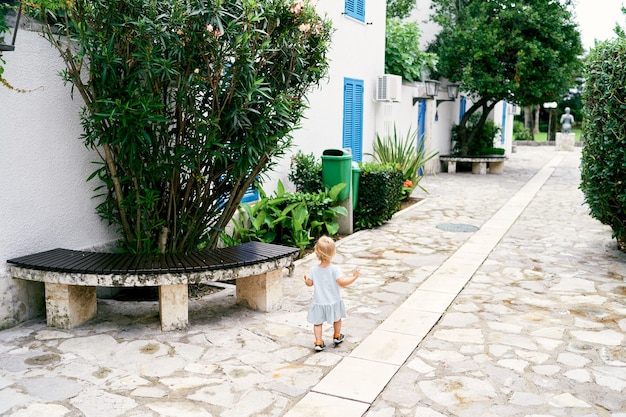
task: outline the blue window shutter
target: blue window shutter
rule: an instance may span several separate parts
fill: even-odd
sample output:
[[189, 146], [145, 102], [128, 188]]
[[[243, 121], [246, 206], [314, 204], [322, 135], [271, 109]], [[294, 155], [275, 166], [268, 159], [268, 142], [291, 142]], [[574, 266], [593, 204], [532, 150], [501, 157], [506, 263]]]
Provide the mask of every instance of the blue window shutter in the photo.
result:
[[362, 150], [363, 126], [364, 84], [363, 80], [344, 78], [344, 108], [343, 127], [342, 148], [351, 148], [353, 161], [362, 161]]
[[460, 124], [462, 119], [466, 112], [467, 100], [465, 96], [461, 96], [460, 102], [459, 115], [459, 124]]
[[255, 202], [259, 200], [259, 194], [258, 190], [253, 186], [255, 185], [251, 185], [246, 191], [246, 192], [243, 197], [241, 203], [248, 203]]
[[350, 148], [351, 146], [353, 134], [353, 125], [354, 111], [353, 107], [354, 87], [353, 80], [345, 78], [344, 81], [344, 101], [343, 122], [342, 148]]
[[365, 0], [345, 0], [345, 14], [357, 20], [364, 22], [365, 20]]
[[500, 143], [503, 145], [505, 142], [506, 125], [507, 113], [507, 101], [505, 100], [504, 99], [502, 109], [501, 130], [501, 139]]

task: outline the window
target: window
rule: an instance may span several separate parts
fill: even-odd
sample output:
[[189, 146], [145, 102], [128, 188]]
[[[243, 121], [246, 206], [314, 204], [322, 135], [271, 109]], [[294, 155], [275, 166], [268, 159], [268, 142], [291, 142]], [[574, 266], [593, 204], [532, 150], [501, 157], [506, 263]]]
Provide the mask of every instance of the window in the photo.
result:
[[345, 14], [350, 17], [363, 22], [365, 21], [365, 0], [345, 0]]
[[343, 124], [343, 130], [342, 147], [352, 149], [352, 161], [362, 161], [362, 156], [363, 117], [363, 99], [364, 85], [363, 80], [359, 80], [350, 78], [344, 78], [344, 101]]

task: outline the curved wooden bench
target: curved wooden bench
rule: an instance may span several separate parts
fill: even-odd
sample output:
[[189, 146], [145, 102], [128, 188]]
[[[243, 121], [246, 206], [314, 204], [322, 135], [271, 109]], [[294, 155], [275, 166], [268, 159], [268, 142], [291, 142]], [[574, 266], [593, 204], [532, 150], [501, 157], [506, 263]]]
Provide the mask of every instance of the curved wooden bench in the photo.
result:
[[496, 174], [502, 173], [504, 168], [504, 161], [508, 158], [503, 155], [469, 156], [461, 157], [462, 156], [447, 155], [443, 155], [438, 157], [442, 165], [442, 169], [443, 171], [447, 170], [448, 173], [456, 173], [456, 162], [465, 162], [472, 163], [472, 174], [487, 174], [487, 167], [489, 173]]
[[207, 283], [218, 281], [236, 280], [236, 302], [246, 304], [252, 308], [268, 312], [278, 306], [282, 297], [282, 287], [281, 283], [283, 268], [292, 266], [294, 260], [298, 255], [299, 249], [278, 245], [255, 242], [248, 242], [237, 246], [184, 254], [140, 255], [89, 252], [64, 249], [55, 249], [8, 260], [13, 278], [45, 283], [47, 325], [68, 329], [78, 326], [95, 316], [97, 307], [96, 286], [125, 287], [158, 286], [161, 327], [163, 331], [185, 329], [188, 325], [188, 284]]

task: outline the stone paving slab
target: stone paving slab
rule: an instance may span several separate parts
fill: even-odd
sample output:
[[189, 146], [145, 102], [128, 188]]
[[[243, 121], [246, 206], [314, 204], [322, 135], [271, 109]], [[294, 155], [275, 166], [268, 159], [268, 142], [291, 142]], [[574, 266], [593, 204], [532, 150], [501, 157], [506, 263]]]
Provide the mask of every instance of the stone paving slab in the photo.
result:
[[[486, 416], [523, 417], [593, 416], [626, 417], [626, 311], [625, 256], [617, 250], [609, 229], [589, 217], [578, 187], [580, 150], [559, 153], [548, 147], [519, 147], [507, 163], [507, 170], [498, 176], [475, 176], [470, 173], [427, 177], [422, 183], [429, 192], [422, 202], [398, 214], [383, 227], [354, 234], [340, 242], [336, 259], [345, 271], [361, 268], [361, 279], [342, 290], [349, 316], [344, 322], [345, 343], [317, 354], [312, 351], [312, 327], [305, 321], [312, 290], [303, 286], [301, 277], [316, 261], [310, 257], [298, 262], [292, 277], [283, 275], [284, 297], [281, 309], [264, 314], [236, 305], [233, 287], [189, 303], [190, 330], [162, 333], [160, 329], [156, 302], [119, 302], [99, 299], [97, 318], [81, 327], [65, 331], [47, 328], [43, 318], [0, 332], [0, 415], [15, 416], [303, 416]], [[338, 369], [362, 370], [360, 364], [378, 359], [378, 365], [366, 372], [368, 382], [333, 376]], [[434, 275], [467, 281], [456, 289], [423, 287]], [[440, 230], [440, 224], [463, 224], [479, 228], [474, 233]], [[385, 331], [394, 333], [398, 348], [383, 352]], [[547, 166], [551, 170], [540, 187], [533, 189], [535, 175]], [[412, 352], [403, 343], [415, 343], [414, 334], [424, 339]], [[489, 226], [513, 222], [507, 230], [497, 232]], [[498, 240], [491, 248], [475, 236]], [[331, 328], [325, 326], [324, 337], [330, 342]], [[339, 388], [347, 391], [345, 399], [338, 396]]]

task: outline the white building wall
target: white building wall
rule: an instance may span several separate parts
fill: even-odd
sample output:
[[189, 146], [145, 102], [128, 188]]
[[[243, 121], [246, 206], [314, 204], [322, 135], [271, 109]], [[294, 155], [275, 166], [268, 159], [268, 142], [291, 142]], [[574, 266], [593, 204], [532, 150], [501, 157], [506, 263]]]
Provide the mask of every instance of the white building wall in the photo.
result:
[[58, 247], [81, 249], [106, 243], [114, 239], [113, 233], [99, 218], [95, 212], [96, 201], [91, 198], [95, 182], [86, 182], [97, 156], [86, 149], [79, 138], [82, 131], [79, 119], [80, 97], [70, 100], [70, 86], [64, 86], [58, 72], [63, 66], [57, 52], [38, 34], [20, 29], [17, 38], [15, 51], [3, 54], [6, 62], [4, 77], [15, 87], [28, 92], [19, 92], [0, 86], [1, 125], [0, 131], [0, 229], [3, 233], [0, 237], [0, 329], [11, 326], [43, 311], [28, 308], [29, 297], [41, 297], [41, 283], [24, 284], [12, 279], [8, 272], [7, 259]]
[[319, 160], [324, 149], [342, 148], [343, 110], [343, 89], [344, 77], [364, 80], [363, 139], [363, 160], [368, 160], [366, 153], [372, 152], [376, 128], [376, 115], [379, 104], [374, 101], [376, 77], [384, 73], [384, 62], [386, 6], [383, 0], [366, 0], [365, 23], [355, 20], [344, 15], [345, 0], [318, 0], [316, 8], [321, 15], [326, 14], [333, 22], [334, 32], [329, 55], [330, 65], [328, 78], [308, 95], [310, 108], [306, 112], [300, 129], [294, 132], [294, 146], [280, 162], [271, 175], [263, 184], [264, 190], [271, 194], [275, 188], [278, 180], [282, 181], [288, 190], [294, 190], [287, 177], [291, 158], [299, 149], [306, 154], [313, 153]]

